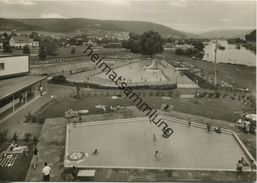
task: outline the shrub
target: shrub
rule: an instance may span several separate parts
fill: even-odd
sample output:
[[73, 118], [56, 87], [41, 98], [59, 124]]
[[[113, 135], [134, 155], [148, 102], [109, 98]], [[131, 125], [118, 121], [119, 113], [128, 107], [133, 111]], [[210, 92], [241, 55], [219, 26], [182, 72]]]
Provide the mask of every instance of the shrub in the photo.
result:
[[6, 141], [8, 133], [9, 132], [7, 128], [6, 130], [3, 131], [2, 134], [3, 141]]
[[64, 83], [66, 81], [66, 77], [62, 75], [56, 75], [58, 76], [53, 76], [53, 79], [52, 77], [51, 82], [59, 84], [57, 83]]
[[11, 140], [13, 141], [17, 141], [18, 137], [18, 133], [16, 132], [14, 132], [14, 133]]
[[0, 143], [4, 142], [3, 137], [3, 135], [0, 131]]
[[32, 116], [32, 121], [31, 119], [32, 123], [36, 123], [37, 121], [37, 120], [36, 116]]
[[208, 98], [212, 98], [213, 94], [214, 93], [209, 93], [208, 96]]
[[33, 142], [37, 143], [38, 142], [38, 138], [35, 136], [33, 136]]
[[43, 124], [44, 123], [46, 118], [41, 116], [42, 117], [38, 117], [37, 121], [39, 124]]
[[220, 93], [218, 92], [216, 92], [215, 95], [216, 98], [219, 98], [220, 97]]
[[29, 141], [31, 136], [32, 136], [30, 132], [28, 132], [24, 134], [24, 138], [25, 142], [28, 142]]

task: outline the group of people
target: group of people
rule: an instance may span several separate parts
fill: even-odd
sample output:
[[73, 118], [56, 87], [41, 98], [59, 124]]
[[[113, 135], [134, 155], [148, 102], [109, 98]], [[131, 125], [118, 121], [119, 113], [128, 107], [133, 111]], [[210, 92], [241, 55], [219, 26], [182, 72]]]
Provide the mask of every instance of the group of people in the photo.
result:
[[[51, 169], [47, 162], [45, 162], [44, 165], [43, 170], [42, 168], [43, 181], [50, 181], [50, 175]], [[33, 150], [33, 154], [31, 164], [32, 162], [32, 167], [35, 171], [37, 164], [38, 166], [39, 156], [39, 152], [36, 146], [35, 148], [34, 146]]]
[[[207, 130], [210, 134], [212, 130], [211, 124], [209, 123], [206, 124]], [[222, 131], [221, 132], [221, 127], [217, 127], [212, 129], [217, 133], [221, 133]]]
[[[211, 133], [212, 129], [211, 125], [210, 123], [207, 123], [206, 126], [208, 132]], [[221, 133], [222, 131], [221, 132], [221, 127], [215, 127], [217, 128], [213, 128], [213, 130], [217, 133]], [[191, 120], [189, 117], [188, 122], [188, 126], [191, 126]]]
[[236, 165], [236, 168], [238, 172], [242, 172], [244, 167], [249, 167], [250, 165], [251, 170], [252, 171], [256, 169], [256, 166], [254, 160], [251, 160], [250, 164], [242, 157], [240, 160], [239, 159]]
[[239, 119], [236, 124], [236, 128], [237, 127], [242, 130], [246, 133], [255, 133], [255, 129], [256, 129], [255, 123], [251, 122], [247, 120], [245, 120]]

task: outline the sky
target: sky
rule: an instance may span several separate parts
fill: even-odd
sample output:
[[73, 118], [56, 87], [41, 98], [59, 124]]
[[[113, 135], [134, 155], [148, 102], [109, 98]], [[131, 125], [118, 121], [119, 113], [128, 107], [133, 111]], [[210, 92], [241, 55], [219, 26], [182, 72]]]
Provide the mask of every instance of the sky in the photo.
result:
[[256, 25], [256, 1], [242, 0], [225, 0], [161, 0], [157, 1], [149, 0], [91, 0], [53, 0], [55, 1], [49, 0], [0, 0], [0, 17], [5, 18], [88, 18], [95, 19], [118, 20], [126, 20], [147, 21], [157, 23], [179, 30], [187, 32], [196, 33], [222, 29], [255, 29]]

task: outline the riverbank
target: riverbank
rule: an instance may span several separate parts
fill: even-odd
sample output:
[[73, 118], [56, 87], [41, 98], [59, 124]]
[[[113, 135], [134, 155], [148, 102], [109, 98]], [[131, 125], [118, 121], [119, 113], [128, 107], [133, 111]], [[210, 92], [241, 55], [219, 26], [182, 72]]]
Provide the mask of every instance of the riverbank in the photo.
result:
[[[256, 67], [236, 64], [221, 63], [217, 63], [217, 75], [218, 83], [221, 83], [221, 81], [226, 81], [224, 82], [232, 83], [233, 87], [238, 88], [249, 88], [249, 89], [255, 96], [256, 86]], [[163, 55], [165, 59], [172, 61], [177, 62], [184, 65], [191, 65], [194, 67], [204, 71], [209, 75], [213, 75], [214, 73], [214, 66], [212, 62], [202, 60], [198, 60], [182, 56], [178, 56], [171, 52], [166, 51]]]

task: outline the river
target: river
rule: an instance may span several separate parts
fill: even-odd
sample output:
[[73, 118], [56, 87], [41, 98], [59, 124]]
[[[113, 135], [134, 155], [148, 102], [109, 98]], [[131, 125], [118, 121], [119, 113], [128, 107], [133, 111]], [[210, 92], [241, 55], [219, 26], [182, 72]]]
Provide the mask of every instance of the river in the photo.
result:
[[[232, 44], [228, 44], [226, 40], [218, 40], [218, 42], [221, 46], [225, 47], [225, 50], [222, 50], [218, 49], [217, 52], [217, 62], [227, 63], [240, 64], [251, 66], [256, 66], [256, 54], [252, 51], [248, 50], [242, 46], [238, 49], [237, 50], [236, 45]], [[204, 50], [205, 52], [205, 56], [204, 54], [203, 60], [211, 61], [213, 62], [214, 49], [214, 45], [213, 41], [209, 41], [207, 46], [206, 44]]]

